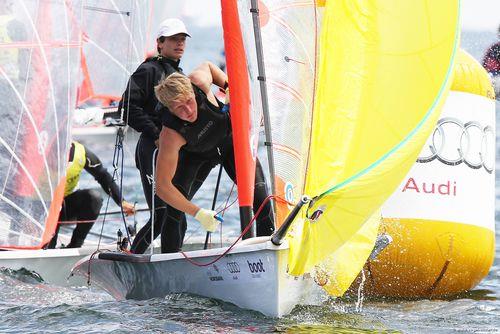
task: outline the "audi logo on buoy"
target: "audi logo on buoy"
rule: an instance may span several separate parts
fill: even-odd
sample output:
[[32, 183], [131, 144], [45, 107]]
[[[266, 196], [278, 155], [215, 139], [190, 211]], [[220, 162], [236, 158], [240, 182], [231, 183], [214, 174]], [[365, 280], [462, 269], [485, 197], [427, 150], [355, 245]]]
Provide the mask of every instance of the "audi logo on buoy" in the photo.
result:
[[238, 263], [236, 262], [228, 262], [226, 265], [227, 268], [229, 272], [233, 274], [236, 273], [240, 273], [240, 267]]
[[247, 262], [249, 269], [251, 273], [256, 273], [265, 272], [265, 271], [262, 260], [260, 258], [258, 262], [251, 262], [247, 260]]
[[437, 125], [432, 135], [424, 148], [428, 153], [420, 156], [417, 160], [418, 163], [427, 163], [437, 159], [439, 161], [447, 165], [454, 166], [463, 163], [470, 168], [475, 169], [483, 169], [490, 174], [493, 172], [494, 161], [493, 157], [495, 141], [494, 129], [490, 126], [483, 126], [476, 121], [472, 121], [464, 123], [456, 118], [447, 117], [438, 121]]

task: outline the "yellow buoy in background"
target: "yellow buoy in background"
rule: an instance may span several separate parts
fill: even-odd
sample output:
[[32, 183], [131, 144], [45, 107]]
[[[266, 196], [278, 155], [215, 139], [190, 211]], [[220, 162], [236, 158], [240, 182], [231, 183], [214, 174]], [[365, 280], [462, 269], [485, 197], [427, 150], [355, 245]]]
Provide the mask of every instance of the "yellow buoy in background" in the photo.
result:
[[486, 276], [494, 259], [495, 227], [495, 111], [494, 92], [486, 72], [477, 61], [463, 50], [457, 56], [452, 87], [435, 130], [428, 140], [415, 164], [397, 190], [383, 206], [381, 232], [387, 232], [394, 240], [375, 260], [367, 262], [365, 267], [366, 279], [365, 292], [371, 295], [397, 297], [433, 297], [457, 294], [473, 288]]

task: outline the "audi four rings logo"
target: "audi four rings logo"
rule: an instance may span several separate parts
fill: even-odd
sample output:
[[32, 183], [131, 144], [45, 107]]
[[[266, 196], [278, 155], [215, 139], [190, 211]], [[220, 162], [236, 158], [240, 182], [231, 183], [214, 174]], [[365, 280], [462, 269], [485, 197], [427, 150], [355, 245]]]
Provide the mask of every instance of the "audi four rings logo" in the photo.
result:
[[483, 127], [480, 123], [473, 121], [464, 123], [456, 118], [447, 117], [438, 121], [437, 125], [432, 135], [424, 147], [427, 152], [418, 157], [417, 162], [422, 163], [430, 162], [436, 159], [441, 162], [447, 165], [454, 166], [463, 163], [467, 166], [473, 169], [479, 169], [484, 168], [487, 173], [493, 173], [494, 163], [493, 157], [495, 140], [493, 128], [489, 125]]
[[233, 274], [236, 273], [240, 273], [240, 267], [238, 263], [236, 262], [228, 262], [226, 265], [227, 268], [229, 272]]

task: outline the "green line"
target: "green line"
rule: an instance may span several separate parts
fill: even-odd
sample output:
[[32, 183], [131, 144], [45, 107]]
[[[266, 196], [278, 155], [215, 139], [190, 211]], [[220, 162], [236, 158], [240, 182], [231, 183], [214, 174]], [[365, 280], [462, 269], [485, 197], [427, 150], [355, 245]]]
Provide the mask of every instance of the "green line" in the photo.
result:
[[[350, 183], [356, 179], [367, 173], [373, 169], [385, 160], [396, 151], [412, 138], [430, 116], [435, 108], [438, 102], [443, 94], [448, 81], [452, 73], [454, 63], [455, 55], [457, 50], [460, 28], [460, 16], [458, 15], [457, 25], [455, 39], [455, 43], [451, 59], [450, 65], [447, 72], [446, 79], [441, 87], [438, 95], [434, 101], [432, 105], [426, 114], [413, 130], [398, 144], [393, 148], [376, 161], [363, 170], [355, 174], [344, 181], [334, 186], [323, 193], [317, 196], [316, 200], [320, 199], [326, 195]], [[460, 13], [460, 5], [462, 1], [458, 0], [458, 13]]]

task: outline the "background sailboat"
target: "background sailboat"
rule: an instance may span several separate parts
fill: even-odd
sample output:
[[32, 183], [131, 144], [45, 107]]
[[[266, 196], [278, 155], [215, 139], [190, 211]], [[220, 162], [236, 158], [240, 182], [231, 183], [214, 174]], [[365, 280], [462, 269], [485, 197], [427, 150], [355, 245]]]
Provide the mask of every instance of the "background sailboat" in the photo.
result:
[[[314, 283], [307, 273], [323, 262], [322, 284], [333, 294], [342, 294], [365, 262], [338, 255], [350, 248], [359, 259], [366, 259], [374, 241], [378, 219], [369, 220], [410, 167], [433, 126], [450, 83], [449, 76], [458, 39], [458, 0], [428, 4], [431, 8], [423, 8], [421, 2], [380, 1], [367, 4], [361, 1], [258, 1], [245, 1], [223, 0], [222, 4], [229, 78], [233, 93], [230, 104], [241, 113], [252, 108], [257, 114], [244, 113], [240, 123], [232, 118], [235, 137], [238, 129], [247, 134], [236, 140], [238, 182], [243, 226], [247, 222], [252, 191], [244, 188], [243, 184], [251, 184], [251, 163], [254, 159], [256, 141], [250, 130], [260, 123], [259, 111], [269, 106], [272, 132], [267, 138], [277, 156], [269, 158], [276, 168], [271, 174], [276, 180], [275, 192], [295, 202], [303, 192], [314, 198], [306, 214], [295, 221], [289, 244], [274, 246], [268, 239], [250, 238], [238, 244], [224, 257], [225, 248], [190, 252], [183, 254], [130, 255], [116, 253], [102, 253], [95, 257], [82, 260], [73, 268], [76, 274], [87, 276], [90, 265], [90, 279], [117, 298], [149, 298], [173, 292], [188, 292], [221, 299], [270, 315], [279, 316], [287, 313], [308, 294]], [[238, 19], [243, 37], [244, 52], [234, 45], [241, 44], [238, 26], [228, 24]], [[279, 217], [286, 216], [289, 207], [279, 207]], [[427, 34], [414, 28], [418, 26], [429, 27]], [[410, 44], [401, 43], [411, 34], [414, 38]], [[401, 112], [409, 104], [413, 108]], [[368, 225], [370, 233], [363, 233]]]
[[152, 23], [152, 17], [154, 9], [153, 3], [149, 1], [85, 1], [83, 16], [81, 26], [83, 37], [83, 46], [81, 51], [80, 68], [80, 83], [78, 89], [76, 109], [74, 116], [73, 136], [88, 142], [93, 140], [92, 135], [105, 134], [112, 138], [116, 133], [115, 127], [103, 127], [106, 117], [119, 120], [121, 116], [118, 110], [118, 104], [129, 77], [133, 71], [146, 57]]
[[[140, 47], [132, 43], [137, 30], [140, 37], [144, 37], [146, 28], [140, 30], [148, 16], [144, 14], [143, 8], [150, 8], [142, 1], [110, 2], [96, 1], [26, 1], [13, 2], [5, 14], [7, 23], [13, 21], [19, 36], [6, 36], [1, 44], [0, 81], [4, 116], [9, 125], [0, 130], [0, 155], [2, 191], [0, 195], [0, 248], [8, 251], [0, 253], [0, 266], [16, 269], [23, 267], [36, 272], [48, 283], [66, 284], [71, 266], [76, 260], [93, 252], [96, 246], [77, 249], [41, 250], [51, 239], [55, 230], [62, 202], [69, 145], [71, 138], [72, 115], [77, 102], [77, 87], [82, 83], [79, 79], [80, 59], [85, 24], [91, 33], [85, 37], [86, 47], [93, 47], [92, 55], [98, 51], [113, 58], [113, 54], [127, 55], [127, 49], [123, 47], [126, 42], [137, 57], [132, 59], [130, 64], [122, 63], [124, 59], [116, 60], [112, 65], [123, 69], [141, 61], [145, 42], [143, 38]], [[102, 48], [88, 36], [103, 34], [102, 27], [106, 14], [116, 19], [107, 21], [116, 23], [125, 33], [114, 43]], [[100, 78], [93, 88], [102, 89], [111, 97], [120, 87], [108, 91], [103, 87], [112, 87], [111, 81], [121, 78], [124, 88], [128, 74], [117, 72], [114, 78]], [[100, 72], [88, 64], [91, 71]]]

